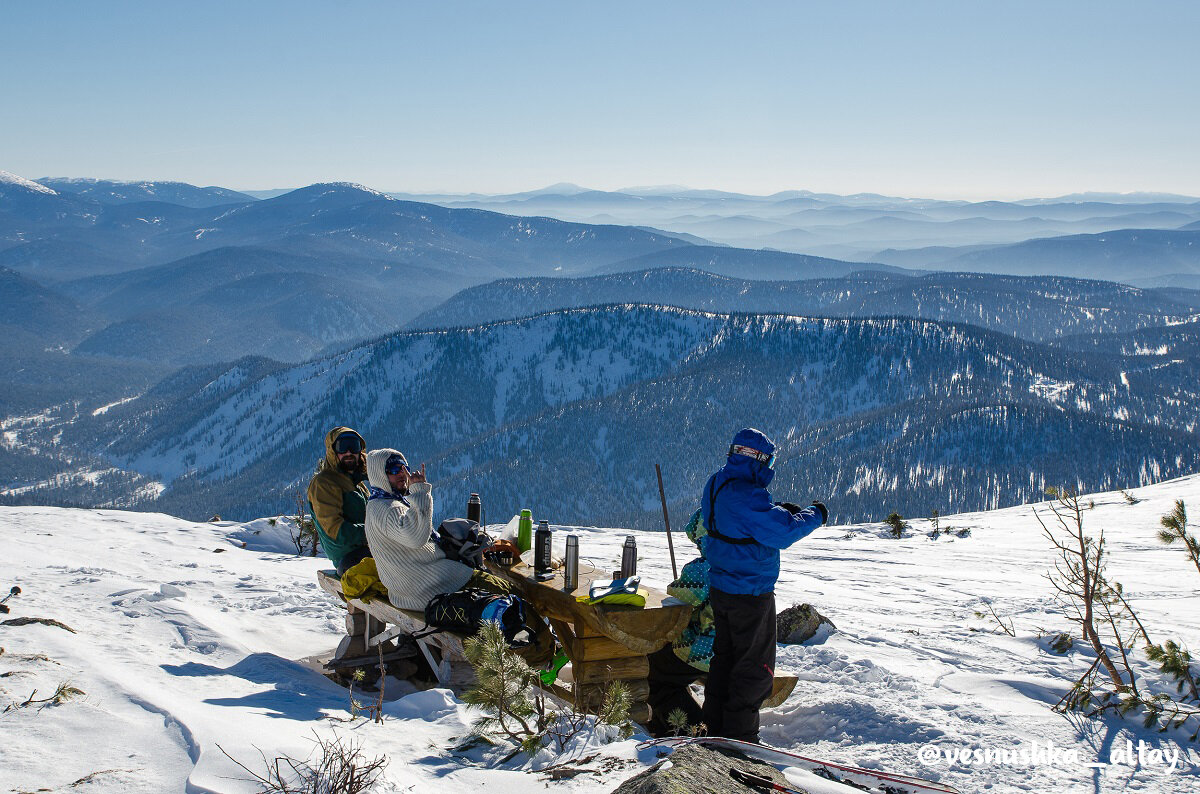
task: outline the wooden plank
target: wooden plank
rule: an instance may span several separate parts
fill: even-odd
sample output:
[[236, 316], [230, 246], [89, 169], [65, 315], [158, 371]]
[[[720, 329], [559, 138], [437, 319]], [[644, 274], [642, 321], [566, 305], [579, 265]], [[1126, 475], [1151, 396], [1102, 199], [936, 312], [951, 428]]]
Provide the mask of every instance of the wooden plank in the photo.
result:
[[653, 588], [646, 588], [649, 594], [645, 608], [619, 605], [593, 605], [577, 602], [574, 595], [587, 592], [593, 579], [600, 580], [597, 572], [581, 577], [580, 586], [570, 593], [563, 589], [560, 572], [545, 582], [536, 581], [529, 566], [522, 564], [509, 567], [488, 563], [490, 571], [512, 583], [517, 589], [543, 616], [576, 625], [577, 637], [581, 623], [600, 635], [615, 640], [632, 651], [644, 654], [650, 653], [681, 634], [690, 617], [692, 607]]
[[[590, 661], [608, 659], [625, 658], [646, 655], [637, 651], [632, 650], [616, 641], [600, 635], [598, 631], [589, 628], [584, 624], [578, 624], [574, 627], [562, 621], [551, 619], [550, 623], [572, 662]], [[588, 635], [580, 637], [576, 632], [576, 628], [582, 628]]]
[[648, 659], [644, 656], [628, 658], [593, 661], [585, 661], [572, 665], [574, 681], [578, 684], [586, 684], [603, 683], [615, 680], [637, 680], [646, 678], [649, 673], [649, 666]]
[[617, 641], [606, 637], [585, 637], [576, 641], [574, 658], [589, 662], [601, 660], [618, 659], [637, 657], [643, 657], [647, 654], [634, 651]]

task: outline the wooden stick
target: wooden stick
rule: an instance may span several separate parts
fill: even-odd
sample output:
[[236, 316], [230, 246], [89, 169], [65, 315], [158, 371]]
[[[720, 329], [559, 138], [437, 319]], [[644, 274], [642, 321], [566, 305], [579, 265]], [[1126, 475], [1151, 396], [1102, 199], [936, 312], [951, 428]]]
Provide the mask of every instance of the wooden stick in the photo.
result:
[[672, 535], [660, 466], [656, 462], [655, 466], [663, 512], [671, 561], [673, 580], [678, 579]]

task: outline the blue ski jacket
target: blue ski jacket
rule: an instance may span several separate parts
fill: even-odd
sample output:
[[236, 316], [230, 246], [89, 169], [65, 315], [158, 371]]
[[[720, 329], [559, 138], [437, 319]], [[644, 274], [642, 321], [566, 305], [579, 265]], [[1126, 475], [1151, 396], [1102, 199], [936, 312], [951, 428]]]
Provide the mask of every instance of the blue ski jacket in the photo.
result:
[[[794, 515], [783, 507], [775, 506], [767, 489], [776, 472], [765, 463], [734, 453], [723, 467], [710, 477], [701, 496], [702, 518], [707, 531], [703, 553], [710, 565], [710, 584], [725, 593], [759, 595], [774, 591], [780, 568], [780, 551], [807, 536], [823, 523], [819, 509], [811, 506]], [[753, 448], [769, 454], [774, 452], [774, 445], [762, 435]], [[714, 528], [719, 535], [738, 540], [748, 538], [754, 542], [732, 543], [713, 535]]]

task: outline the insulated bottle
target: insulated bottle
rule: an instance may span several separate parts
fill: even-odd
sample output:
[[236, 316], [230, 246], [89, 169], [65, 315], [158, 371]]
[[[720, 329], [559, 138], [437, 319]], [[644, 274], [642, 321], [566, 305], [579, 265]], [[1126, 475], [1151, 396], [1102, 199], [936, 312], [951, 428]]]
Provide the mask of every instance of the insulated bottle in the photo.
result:
[[636, 538], [631, 535], [626, 537], [622, 550], [621, 575], [623, 578], [632, 576], [636, 574], [637, 560], [637, 553]]
[[527, 509], [521, 509], [520, 514], [518, 528], [517, 545], [520, 552], [525, 552], [532, 548], [532, 517], [531, 510]]
[[567, 536], [566, 541], [564, 565], [564, 589], [568, 592], [574, 591], [578, 585], [579, 548], [577, 535], [572, 534]]
[[551, 552], [552, 534], [547, 521], [543, 520], [539, 524], [535, 538], [535, 576], [551, 572]]
[[482, 509], [481, 500], [478, 493], [471, 493], [467, 503], [467, 509], [466, 516], [468, 520], [475, 521], [477, 524], [481, 522]]

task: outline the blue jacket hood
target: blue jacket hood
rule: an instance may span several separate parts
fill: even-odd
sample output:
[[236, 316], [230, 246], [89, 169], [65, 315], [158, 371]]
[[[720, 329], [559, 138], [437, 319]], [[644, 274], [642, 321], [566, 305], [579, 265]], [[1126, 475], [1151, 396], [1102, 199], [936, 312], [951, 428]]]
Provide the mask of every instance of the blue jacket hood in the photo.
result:
[[[734, 454], [728, 456], [727, 463], [718, 474], [718, 479], [722, 482], [727, 479], [743, 479], [764, 488], [768, 487], [775, 475], [775, 471], [764, 463], [744, 455]], [[777, 446], [763, 433], [755, 428], [744, 428], [734, 435], [732, 444], [749, 447], [769, 455], [774, 454]]]

